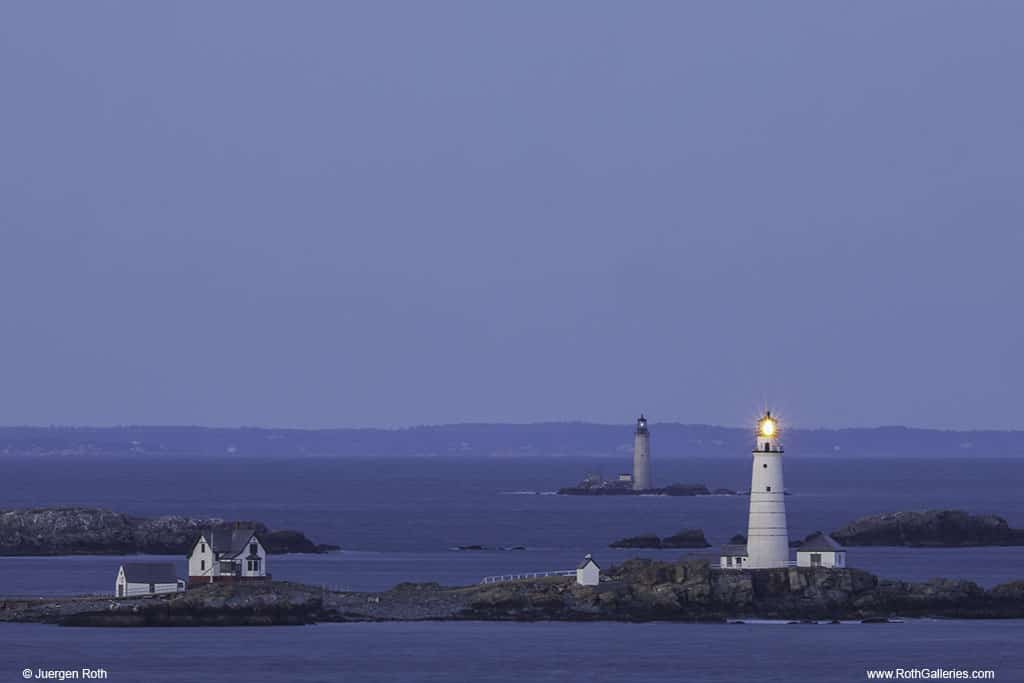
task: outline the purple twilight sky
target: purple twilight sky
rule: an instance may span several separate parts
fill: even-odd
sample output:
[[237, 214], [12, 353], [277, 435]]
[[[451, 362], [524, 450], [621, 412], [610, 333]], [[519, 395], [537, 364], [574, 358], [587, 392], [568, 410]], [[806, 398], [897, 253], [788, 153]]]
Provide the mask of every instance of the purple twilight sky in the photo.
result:
[[598, 2], [7, 2], [0, 6], [0, 247], [2, 424], [185, 424], [287, 426], [391, 426], [441, 422], [575, 420], [627, 423], [642, 409], [656, 420], [742, 425], [766, 403], [799, 426], [906, 425], [959, 428], [1019, 428], [1024, 376], [1024, 88], [1024, 4], [1015, 2], [783, 3]]

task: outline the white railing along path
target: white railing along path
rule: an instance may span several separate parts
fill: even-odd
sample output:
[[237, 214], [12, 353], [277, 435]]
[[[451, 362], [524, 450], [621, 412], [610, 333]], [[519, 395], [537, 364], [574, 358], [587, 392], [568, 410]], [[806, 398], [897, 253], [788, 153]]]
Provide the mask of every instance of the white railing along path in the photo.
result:
[[540, 578], [562, 576], [576, 576], [576, 570], [563, 570], [561, 571], [535, 572], [515, 574], [488, 576], [483, 578], [480, 583], [486, 584], [519, 580]]

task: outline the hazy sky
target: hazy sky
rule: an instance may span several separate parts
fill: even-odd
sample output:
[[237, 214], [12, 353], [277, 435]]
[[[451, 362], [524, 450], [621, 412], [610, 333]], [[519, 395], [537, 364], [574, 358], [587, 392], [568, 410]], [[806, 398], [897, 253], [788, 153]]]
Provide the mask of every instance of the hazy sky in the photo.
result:
[[641, 409], [657, 420], [739, 425], [766, 403], [803, 427], [877, 425], [1024, 428], [1020, 395], [1024, 379], [1024, 88], [1024, 4], [1016, 2], [737, 3], [657, 2], [25, 2], [0, 4], [0, 423], [384, 426], [463, 421], [580, 420], [627, 423]]

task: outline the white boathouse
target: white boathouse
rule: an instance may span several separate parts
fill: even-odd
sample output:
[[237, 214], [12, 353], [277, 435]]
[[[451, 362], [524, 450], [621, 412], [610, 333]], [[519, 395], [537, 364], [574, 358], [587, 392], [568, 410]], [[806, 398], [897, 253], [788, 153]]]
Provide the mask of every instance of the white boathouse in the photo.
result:
[[133, 562], [120, 565], [115, 582], [115, 596], [119, 598], [179, 592], [185, 590], [185, 582], [177, 577], [173, 563], [168, 562], [145, 563], [141, 562]]

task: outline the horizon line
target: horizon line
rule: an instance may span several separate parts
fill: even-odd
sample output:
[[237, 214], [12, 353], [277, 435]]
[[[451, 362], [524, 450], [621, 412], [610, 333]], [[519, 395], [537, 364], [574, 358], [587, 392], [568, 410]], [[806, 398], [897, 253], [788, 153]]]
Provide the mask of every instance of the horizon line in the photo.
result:
[[[341, 431], [367, 431], [390, 432], [457, 427], [527, 427], [565, 425], [623, 428], [633, 423], [612, 423], [581, 420], [544, 420], [524, 422], [492, 422], [484, 421], [435, 423], [400, 426], [342, 426], [316, 427], [232, 425], [174, 424], [133, 424], [129, 423], [102, 425], [76, 424], [58, 424], [42, 425], [36, 424], [0, 425], [0, 430], [17, 429], [68, 430], [165, 429], [182, 429], [314, 432]], [[852, 427], [788, 426], [785, 431], [867, 431], [887, 429], [965, 433], [999, 432], [1004, 433], [1024, 433], [1024, 429], [1010, 428], [967, 428], [923, 427], [895, 424], [881, 424], [879, 425]], [[659, 425], [674, 427], [725, 429], [732, 430], [753, 430], [754, 426], [741, 426], [705, 423], [692, 423], [672, 421], [655, 422], [647, 421], [653, 428]]]

